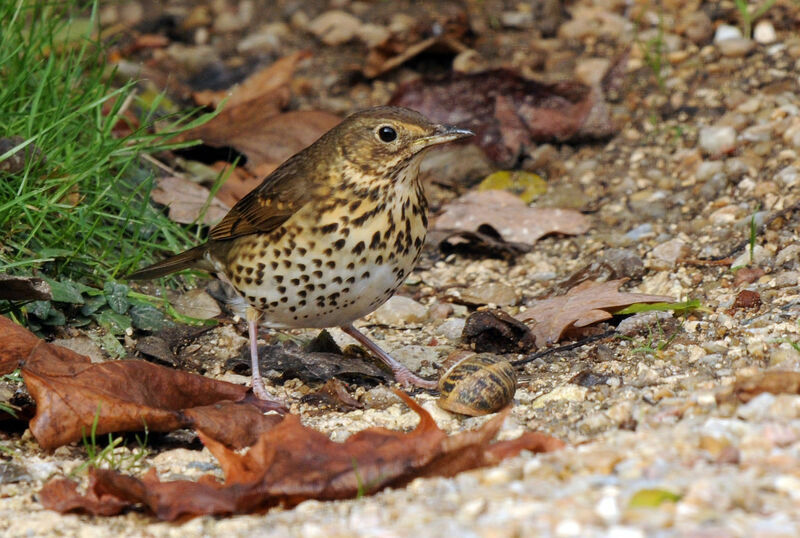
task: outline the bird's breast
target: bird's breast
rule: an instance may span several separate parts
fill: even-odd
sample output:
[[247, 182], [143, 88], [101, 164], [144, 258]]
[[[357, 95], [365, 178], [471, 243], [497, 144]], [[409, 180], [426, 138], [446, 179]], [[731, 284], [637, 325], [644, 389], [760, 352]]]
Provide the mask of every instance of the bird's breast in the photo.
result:
[[420, 254], [425, 240], [427, 220], [425, 199], [419, 188], [407, 189], [399, 193], [387, 184], [384, 192], [377, 195], [331, 197], [316, 207], [306, 206], [274, 232], [236, 238], [227, 256], [226, 272], [233, 284], [248, 302], [263, 312], [263, 324], [274, 327], [330, 327], [348, 323], [369, 313], [386, 301], [402, 283], [413, 268]]

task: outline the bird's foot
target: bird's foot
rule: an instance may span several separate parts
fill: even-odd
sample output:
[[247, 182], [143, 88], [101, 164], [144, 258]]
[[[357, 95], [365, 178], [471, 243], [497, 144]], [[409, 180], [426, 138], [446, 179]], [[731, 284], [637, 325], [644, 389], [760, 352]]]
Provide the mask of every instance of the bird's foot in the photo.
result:
[[436, 389], [438, 385], [437, 381], [428, 380], [416, 375], [405, 366], [393, 358], [358, 330], [352, 324], [341, 326], [341, 330], [352, 337], [366, 347], [391, 369], [396, 379], [401, 385], [408, 386], [414, 386], [426, 389]]

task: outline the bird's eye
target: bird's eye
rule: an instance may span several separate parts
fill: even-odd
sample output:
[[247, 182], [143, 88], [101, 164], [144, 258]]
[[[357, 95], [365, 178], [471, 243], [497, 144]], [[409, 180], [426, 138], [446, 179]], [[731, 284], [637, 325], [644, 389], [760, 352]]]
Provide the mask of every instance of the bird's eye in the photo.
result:
[[379, 127], [377, 134], [381, 141], [388, 143], [394, 141], [397, 137], [397, 133], [393, 127], [387, 125]]

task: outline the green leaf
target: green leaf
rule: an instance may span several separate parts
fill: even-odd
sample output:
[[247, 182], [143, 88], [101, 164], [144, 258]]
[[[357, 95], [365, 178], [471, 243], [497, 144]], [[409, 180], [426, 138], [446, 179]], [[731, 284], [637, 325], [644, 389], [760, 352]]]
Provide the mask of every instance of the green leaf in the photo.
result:
[[684, 313], [703, 308], [699, 299], [694, 299], [678, 303], [668, 303], [664, 302], [652, 303], [636, 303], [622, 309], [613, 312], [614, 315], [618, 315], [633, 314], [642, 312], [657, 311], [671, 311]]
[[133, 326], [140, 330], [153, 331], [157, 331], [173, 325], [173, 323], [167, 319], [161, 311], [152, 305], [142, 304], [133, 304], [128, 313], [130, 315]]
[[51, 286], [52, 296], [52, 300], [58, 302], [77, 304], [84, 304], [84, 300], [81, 294], [80, 287], [74, 282], [67, 280], [61, 282], [45, 277], [41, 277]]
[[51, 308], [48, 316], [44, 319], [42, 319], [42, 324], [50, 326], [61, 326], [66, 325], [66, 318], [64, 314], [59, 310], [55, 308]]
[[130, 306], [127, 296], [130, 288], [126, 285], [113, 282], [106, 282], [104, 286], [104, 291], [106, 299], [112, 310], [118, 314], [125, 314]]
[[88, 316], [94, 313], [106, 304], [106, 298], [102, 295], [99, 295], [87, 298], [85, 303], [81, 310], [81, 314]]
[[112, 357], [124, 357], [128, 354], [125, 349], [111, 332], [104, 332], [104, 334], [92, 336], [95, 333], [90, 333], [90, 337], [101, 345], [101, 347], [107, 351]]
[[665, 502], [676, 502], [681, 499], [681, 495], [672, 492], [667, 490], [657, 489], [642, 489], [633, 494], [629, 502], [629, 507], [634, 508], [654, 508], [659, 506]]
[[109, 310], [102, 310], [92, 315], [98, 324], [115, 335], [124, 333], [131, 328], [131, 319], [128, 317]]
[[43, 320], [47, 318], [52, 308], [52, 305], [50, 301], [35, 301], [26, 306], [26, 308], [28, 313], [33, 315], [38, 318]]

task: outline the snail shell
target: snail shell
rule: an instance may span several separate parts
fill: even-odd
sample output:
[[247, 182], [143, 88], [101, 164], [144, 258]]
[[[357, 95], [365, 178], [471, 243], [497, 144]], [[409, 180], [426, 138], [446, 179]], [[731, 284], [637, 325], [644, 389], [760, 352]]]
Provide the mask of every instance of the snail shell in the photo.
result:
[[516, 390], [516, 372], [510, 363], [491, 354], [479, 354], [467, 357], [456, 363], [440, 378], [438, 387], [442, 395], [437, 403], [441, 408], [453, 412], [473, 416], [484, 415], [498, 411], [508, 405], [512, 400]]

